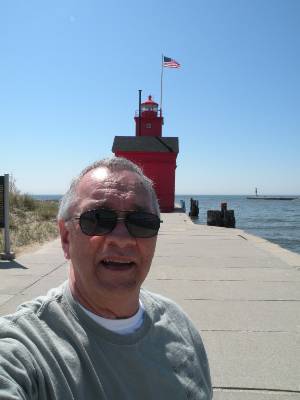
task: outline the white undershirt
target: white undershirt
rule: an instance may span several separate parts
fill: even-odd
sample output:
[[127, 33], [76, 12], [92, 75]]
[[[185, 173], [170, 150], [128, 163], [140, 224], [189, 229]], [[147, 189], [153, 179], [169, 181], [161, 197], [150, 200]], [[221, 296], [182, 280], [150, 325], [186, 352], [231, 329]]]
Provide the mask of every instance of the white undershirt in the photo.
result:
[[84, 307], [79, 303], [78, 303], [84, 312], [88, 315], [96, 322], [103, 327], [109, 330], [119, 334], [124, 335], [132, 333], [138, 329], [142, 325], [144, 313], [144, 307], [140, 299], [139, 301], [139, 308], [136, 314], [129, 318], [119, 319], [112, 319], [104, 318], [90, 311]]

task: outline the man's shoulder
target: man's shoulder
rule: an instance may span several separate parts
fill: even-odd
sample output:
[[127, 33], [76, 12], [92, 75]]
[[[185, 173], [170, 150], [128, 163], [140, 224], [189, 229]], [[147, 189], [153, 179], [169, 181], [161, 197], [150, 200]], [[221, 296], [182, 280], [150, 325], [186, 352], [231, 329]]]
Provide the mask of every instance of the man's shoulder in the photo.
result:
[[146, 299], [154, 304], [166, 307], [169, 306], [174, 307], [178, 309], [180, 309], [180, 307], [172, 300], [160, 294], [156, 293], [155, 293], [144, 288], [142, 288], [141, 291], [141, 295], [142, 299]]
[[162, 314], [167, 314], [173, 319], [178, 319], [186, 321], [190, 319], [189, 318], [181, 307], [174, 301], [160, 294], [149, 291], [143, 288], [141, 291], [141, 298], [143, 302], [155, 312], [164, 313]]
[[141, 293], [141, 297], [142, 301], [146, 303], [146, 308], [150, 313], [154, 324], [158, 322], [163, 323], [167, 329], [172, 330], [179, 330], [181, 336], [188, 337], [193, 341], [195, 340], [202, 345], [202, 341], [199, 330], [195, 325], [191, 319], [181, 307], [174, 301], [159, 294], [148, 291], [149, 290], [142, 289]]

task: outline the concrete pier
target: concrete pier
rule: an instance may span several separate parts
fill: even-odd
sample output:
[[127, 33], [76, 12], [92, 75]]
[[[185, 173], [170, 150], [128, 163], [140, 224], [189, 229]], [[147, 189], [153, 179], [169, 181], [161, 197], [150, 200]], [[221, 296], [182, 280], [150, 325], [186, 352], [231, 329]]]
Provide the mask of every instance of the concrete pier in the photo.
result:
[[[209, 358], [214, 389], [214, 400], [300, 400], [300, 255], [292, 253], [262, 239], [249, 235], [238, 229], [219, 228], [193, 224], [185, 213], [162, 214], [163, 223], [159, 236], [156, 253], [150, 273], [144, 285], [148, 289], [174, 299], [192, 319], [201, 333]], [[44, 293], [50, 288], [59, 285], [67, 276], [67, 264], [63, 257], [59, 239], [46, 244], [32, 253], [23, 254], [14, 261], [0, 261], [0, 316], [14, 311], [16, 306], [22, 302]]]

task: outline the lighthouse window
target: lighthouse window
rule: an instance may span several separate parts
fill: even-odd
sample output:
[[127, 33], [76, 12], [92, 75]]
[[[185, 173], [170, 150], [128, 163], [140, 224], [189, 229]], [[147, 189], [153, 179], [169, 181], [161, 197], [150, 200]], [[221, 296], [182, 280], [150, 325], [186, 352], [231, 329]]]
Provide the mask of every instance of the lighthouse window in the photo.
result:
[[151, 128], [152, 127], [151, 123], [147, 123], [146, 126], [146, 128]]

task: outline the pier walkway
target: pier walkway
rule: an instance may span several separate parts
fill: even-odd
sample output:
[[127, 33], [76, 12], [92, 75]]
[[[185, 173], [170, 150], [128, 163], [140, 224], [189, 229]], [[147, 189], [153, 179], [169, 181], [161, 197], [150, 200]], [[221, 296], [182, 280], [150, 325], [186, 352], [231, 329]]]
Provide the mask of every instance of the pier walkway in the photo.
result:
[[[156, 252], [151, 271], [144, 285], [148, 289], [174, 299], [192, 319], [200, 331], [207, 350], [213, 383], [215, 400], [300, 400], [300, 256], [283, 249], [262, 239], [247, 234], [241, 230], [212, 227], [193, 224], [185, 213], [162, 214], [163, 223], [160, 233]], [[63, 257], [59, 240], [55, 240], [42, 246], [34, 252], [21, 254], [14, 262], [0, 261], [0, 316], [14, 311], [17, 305], [38, 295], [43, 294], [50, 288], [58, 285], [67, 277], [67, 264]]]

